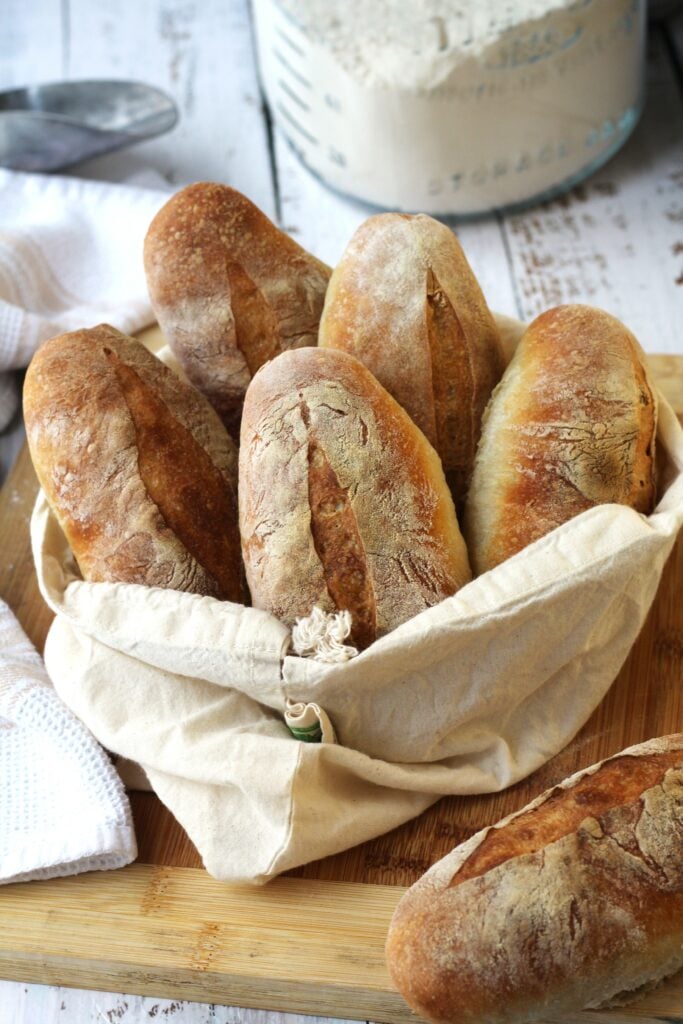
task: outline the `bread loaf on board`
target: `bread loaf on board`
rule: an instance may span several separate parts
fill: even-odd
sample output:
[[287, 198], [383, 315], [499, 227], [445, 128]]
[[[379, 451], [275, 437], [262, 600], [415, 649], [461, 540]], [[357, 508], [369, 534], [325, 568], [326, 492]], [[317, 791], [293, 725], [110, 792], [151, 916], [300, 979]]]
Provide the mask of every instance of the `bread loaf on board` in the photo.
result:
[[320, 327], [320, 346], [344, 349], [359, 358], [416, 422], [440, 456], [457, 503], [464, 497], [480, 432], [481, 418], [492, 389], [502, 374], [503, 362], [498, 329], [454, 232], [429, 216], [386, 213], [372, 216], [358, 228], [331, 277]]
[[24, 391], [24, 411], [31, 456], [40, 482], [86, 580], [136, 583], [243, 601], [244, 592], [237, 520], [237, 456], [235, 446], [210, 404], [195, 389], [181, 381], [139, 343], [105, 324], [52, 338], [37, 351], [27, 372]]
[[290, 626], [317, 606], [326, 611], [349, 609], [353, 621], [352, 641], [362, 649], [404, 621], [457, 591], [470, 577], [467, 555], [439, 458], [415, 424], [358, 360], [344, 352], [306, 348], [282, 354], [258, 371], [247, 391], [244, 407], [239, 458], [240, 529], [247, 578], [254, 606], [267, 610]]
[[650, 513], [655, 499], [655, 471], [656, 395], [648, 380], [644, 355], [633, 335], [618, 320], [603, 311], [582, 305], [565, 305], [544, 312], [528, 327], [487, 408], [464, 516], [464, 529], [475, 573], [483, 573], [574, 516], [598, 504], [613, 502], [628, 505], [640, 512]]
[[645, 742], [575, 775], [491, 828], [482, 830], [432, 867], [401, 899], [391, 924], [387, 944], [388, 966], [394, 982], [412, 1008], [437, 1024], [516, 1024], [635, 998], [640, 991], [683, 967], [683, 733]]
[[190, 381], [209, 398], [231, 433], [237, 438], [244, 394], [252, 376], [265, 361], [290, 348], [315, 344], [330, 270], [280, 230], [246, 197], [226, 185], [199, 182], [185, 188], [171, 198], [153, 219], [145, 239], [144, 260], [150, 297], [162, 332]]

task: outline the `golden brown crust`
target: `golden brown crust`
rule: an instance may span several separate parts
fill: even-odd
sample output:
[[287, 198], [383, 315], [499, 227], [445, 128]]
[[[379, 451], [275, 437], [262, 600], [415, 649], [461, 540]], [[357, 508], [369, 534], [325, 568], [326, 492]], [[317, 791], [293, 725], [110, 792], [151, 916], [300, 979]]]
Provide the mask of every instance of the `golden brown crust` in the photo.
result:
[[352, 613], [354, 642], [362, 647], [414, 615], [450, 595], [469, 579], [469, 568], [454, 509], [438, 457], [416, 426], [358, 360], [343, 352], [310, 348], [284, 353], [260, 369], [250, 386], [245, 400], [240, 449], [240, 526], [247, 577], [254, 605], [266, 609], [289, 625], [316, 605], [328, 611], [346, 607]]
[[579, 304], [554, 308], [538, 317], [527, 329], [487, 408], [463, 523], [475, 571], [483, 573], [579, 513], [600, 503], [617, 502], [648, 514], [652, 509], [655, 495], [655, 467], [656, 397], [648, 382], [643, 353], [633, 335], [617, 320], [601, 310]]
[[[376, 604], [367, 557], [347, 488], [342, 487], [323, 447], [314, 433], [309, 431], [308, 452], [308, 496], [310, 511], [310, 526], [313, 545], [320, 561], [329, 595], [336, 608], [351, 611], [353, 624], [353, 641], [360, 648], [365, 648], [376, 639]], [[303, 404], [301, 412], [309, 413]]]
[[453, 231], [428, 216], [387, 213], [370, 217], [356, 232], [331, 278], [320, 327], [320, 346], [346, 350], [361, 360], [415, 421], [439, 453], [447, 477], [458, 502], [464, 497], [479, 436], [481, 418], [490, 393], [502, 373], [503, 363], [498, 329]]
[[628, 805], [639, 799], [642, 792], [658, 783], [667, 767], [674, 767], [680, 764], [682, 755], [679, 749], [649, 754], [616, 756], [605, 762], [595, 774], [584, 775], [570, 789], [559, 787], [545, 794], [541, 813], [535, 808], [519, 813], [502, 829], [492, 828], [453, 878], [451, 885], [459, 885], [471, 878], [481, 875], [514, 856], [535, 853], [544, 846], [576, 830], [588, 814], [598, 817], [617, 805]]
[[175, 194], [153, 219], [145, 239], [144, 257], [149, 291], [155, 313], [167, 341], [191, 382], [209, 398], [228, 428], [236, 437], [245, 389], [258, 367], [281, 351], [315, 343], [330, 270], [282, 232], [245, 196], [223, 184], [196, 183]]
[[683, 965], [683, 735], [678, 734], [636, 746], [567, 780], [503, 822], [472, 837], [437, 864], [405, 894], [392, 920], [387, 946], [388, 963], [394, 982], [414, 1009], [436, 1022], [520, 1022], [601, 1005], [670, 974]]
[[39, 480], [72, 548], [84, 578], [91, 581], [129, 582], [189, 591], [236, 601], [244, 600], [243, 576], [237, 526], [236, 449], [214, 411], [200, 394], [179, 379], [136, 341], [105, 325], [52, 338], [37, 351], [27, 373], [24, 392], [24, 410], [30, 451]]

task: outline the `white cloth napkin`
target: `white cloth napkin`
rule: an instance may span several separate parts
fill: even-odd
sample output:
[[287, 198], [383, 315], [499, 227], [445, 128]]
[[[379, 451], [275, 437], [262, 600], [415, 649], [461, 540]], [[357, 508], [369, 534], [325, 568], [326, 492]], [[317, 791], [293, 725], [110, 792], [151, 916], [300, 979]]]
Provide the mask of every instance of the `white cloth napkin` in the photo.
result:
[[26, 366], [39, 343], [58, 333], [107, 322], [129, 334], [152, 322], [153, 316], [145, 283], [142, 254], [144, 236], [151, 219], [169, 195], [165, 190], [55, 176], [24, 174], [0, 169], [0, 432], [9, 424], [19, 405], [18, 389], [11, 371]]
[[[167, 188], [150, 188], [0, 170], [0, 434], [14, 418], [20, 402], [15, 370], [26, 366], [39, 344], [54, 334], [107, 322], [130, 334], [152, 322], [153, 316], [146, 289], [142, 257], [143, 239], [152, 217], [168, 197]], [[122, 866], [136, 857], [136, 844], [128, 801], [121, 781], [104, 751], [55, 694], [39, 657], [7, 607], [0, 600], [0, 881], [9, 882]], [[167, 186], [157, 175], [152, 184]]]
[[38, 653], [24, 634], [7, 605], [0, 601], [0, 882], [21, 881], [120, 867], [132, 861], [137, 853], [131, 813], [124, 787], [111, 762], [83, 724], [70, 712], [55, 693]]

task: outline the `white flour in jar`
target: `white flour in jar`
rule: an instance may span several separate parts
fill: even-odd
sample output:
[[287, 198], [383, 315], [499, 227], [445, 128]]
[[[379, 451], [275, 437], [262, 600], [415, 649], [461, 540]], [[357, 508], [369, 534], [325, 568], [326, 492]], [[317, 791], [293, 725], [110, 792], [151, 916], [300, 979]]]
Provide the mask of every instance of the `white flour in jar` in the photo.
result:
[[333, 187], [383, 207], [444, 213], [471, 213], [522, 202], [580, 177], [619, 147], [637, 120], [641, 99], [645, 0], [423, 0], [419, 3], [397, 0], [254, 0], [260, 64], [266, 93], [278, 123], [307, 165]]

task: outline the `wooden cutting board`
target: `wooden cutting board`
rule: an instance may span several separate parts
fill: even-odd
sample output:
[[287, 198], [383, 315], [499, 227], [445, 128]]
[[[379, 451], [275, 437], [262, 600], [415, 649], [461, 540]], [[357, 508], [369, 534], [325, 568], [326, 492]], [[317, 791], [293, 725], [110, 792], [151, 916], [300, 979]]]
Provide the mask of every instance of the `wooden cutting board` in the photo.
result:
[[[189, 838], [152, 793], [131, 794], [140, 853], [137, 864], [114, 872], [100, 872], [50, 881], [9, 885], [0, 889], [0, 976], [16, 980], [56, 984], [401, 1024], [416, 1019], [391, 987], [384, 963], [383, 946], [389, 920], [401, 893], [435, 861], [476, 830], [514, 810], [572, 772], [643, 739], [683, 729], [683, 540], [679, 540], [665, 569], [658, 595], [645, 625], [614, 685], [584, 728], [564, 751], [529, 778], [497, 795], [443, 799], [417, 819], [373, 841], [295, 871], [261, 889], [216, 882], [207, 875]], [[38, 593], [29, 551], [28, 522], [37, 486], [26, 449], [0, 494], [0, 592], [40, 650], [52, 616]], [[683, 972], [639, 1002], [623, 1009], [579, 1014], [581, 1022], [683, 1022]], [[649, 358], [656, 381], [679, 415], [683, 416], [683, 356], [654, 356]]]

